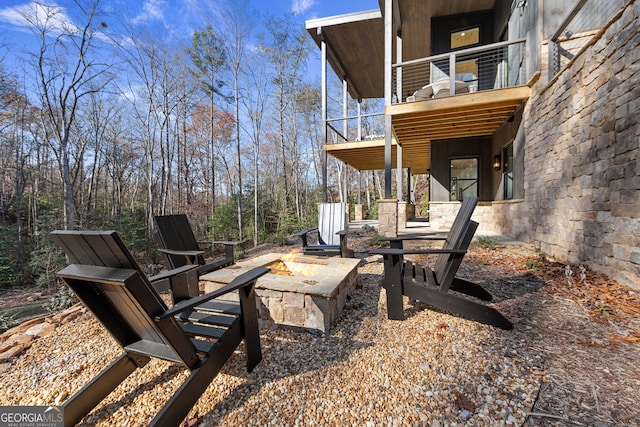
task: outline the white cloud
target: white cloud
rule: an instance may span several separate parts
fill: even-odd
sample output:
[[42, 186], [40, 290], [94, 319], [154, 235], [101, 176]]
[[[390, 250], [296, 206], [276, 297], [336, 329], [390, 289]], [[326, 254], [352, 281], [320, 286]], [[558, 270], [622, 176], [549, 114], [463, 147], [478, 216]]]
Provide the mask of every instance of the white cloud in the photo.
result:
[[132, 24], [139, 24], [153, 20], [164, 21], [164, 13], [162, 7], [164, 2], [161, 0], [145, 0], [143, 5], [143, 9], [139, 15], [132, 19]]
[[47, 5], [36, 2], [32, 2], [27, 4], [1, 9], [0, 10], [0, 20], [19, 27], [24, 27], [31, 28], [36, 27], [45, 28], [53, 33], [72, 32], [76, 32], [79, 30], [66, 13], [64, 8], [53, 3]]
[[303, 13], [315, 5], [315, 0], [293, 0], [291, 11], [295, 15]]

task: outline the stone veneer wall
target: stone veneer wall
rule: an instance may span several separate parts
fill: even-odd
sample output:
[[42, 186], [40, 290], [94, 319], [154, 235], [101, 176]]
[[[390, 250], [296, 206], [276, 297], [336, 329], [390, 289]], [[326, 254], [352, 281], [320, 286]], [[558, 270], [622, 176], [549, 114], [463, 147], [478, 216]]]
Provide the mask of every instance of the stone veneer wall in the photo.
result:
[[[436, 230], [447, 230], [451, 227], [462, 202], [451, 201], [453, 202], [443, 202], [431, 201], [429, 207], [429, 217], [430, 227]], [[491, 202], [479, 202], [472, 216], [473, 220], [479, 223], [477, 232], [488, 231], [492, 231], [496, 229], [496, 225]]]
[[640, 289], [640, 2], [632, 1], [608, 26], [549, 83], [540, 79], [532, 88], [532, 94], [525, 108], [525, 201], [494, 203], [495, 231], [536, 244], [545, 253], [561, 262], [586, 264], [594, 270], [602, 272], [624, 284]]

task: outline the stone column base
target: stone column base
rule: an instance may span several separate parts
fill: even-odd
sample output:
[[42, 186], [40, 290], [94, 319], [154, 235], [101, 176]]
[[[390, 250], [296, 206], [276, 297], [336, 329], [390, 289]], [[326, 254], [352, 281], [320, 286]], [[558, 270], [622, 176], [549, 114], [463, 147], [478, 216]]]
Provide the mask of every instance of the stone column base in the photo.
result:
[[398, 228], [406, 228], [407, 218], [407, 202], [405, 201], [398, 201], [398, 217], [397, 221], [398, 225]]
[[378, 201], [378, 220], [379, 234], [385, 237], [397, 237], [398, 233], [398, 203], [397, 199], [382, 199]]

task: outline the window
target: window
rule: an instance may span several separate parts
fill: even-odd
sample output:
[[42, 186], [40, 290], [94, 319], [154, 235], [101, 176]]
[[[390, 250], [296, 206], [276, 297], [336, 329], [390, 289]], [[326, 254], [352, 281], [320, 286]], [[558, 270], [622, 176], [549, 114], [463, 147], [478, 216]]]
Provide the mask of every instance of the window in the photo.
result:
[[513, 183], [513, 143], [511, 143], [503, 148], [502, 160], [503, 158], [503, 177], [504, 199], [509, 200], [514, 198], [513, 189], [514, 184]]
[[[467, 57], [456, 61], [455, 72], [455, 76], [456, 80], [460, 80], [466, 82], [469, 86], [469, 91], [473, 92], [477, 91], [479, 70], [477, 57], [469, 59], [468, 54]], [[474, 27], [456, 31], [450, 33], [450, 49], [453, 50], [466, 48], [480, 44], [480, 26]]]
[[450, 40], [450, 45], [451, 49], [463, 48], [466, 47], [479, 44], [480, 40], [480, 32], [479, 27], [475, 27], [467, 29], [456, 31], [451, 33]]
[[478, 166], [479, 162], [477, 158], [463, 158], [459, 159], [450, 159], [450, 201], [460, 201], [467, 197], [479, 195], [479, 187], [478, 183], [479, 171]]
[[468, 60], [456, 61], [455, 72], [455, 79], [463, 81], [469, 85], [469, 91], [473, 92], [477, 91], [479, 70], [478, 69], [478, 59], [472, 59]]

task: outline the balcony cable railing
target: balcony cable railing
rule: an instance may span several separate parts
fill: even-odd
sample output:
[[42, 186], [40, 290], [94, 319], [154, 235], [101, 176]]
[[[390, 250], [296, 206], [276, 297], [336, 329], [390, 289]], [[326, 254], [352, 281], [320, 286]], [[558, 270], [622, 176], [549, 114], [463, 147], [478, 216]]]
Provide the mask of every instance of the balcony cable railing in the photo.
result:
[[550, 79], [559, 72], [563, 64], [563, 58], [568, 61], [585, 45], [589, 42], [595, 33], [613, 17], [615, 13], [624, 6], [626, 0], [579, 0], [555, 32], [549, 39], [548, 48], [548, 70]]
[[527, 76], [525, 68], [526, 38], [495, 43], [392, 64], [392, 73], [394, 92], [394, 102], [400, 102], [429, 99], [463, 93], [511, 87], [525, 84]]
[[[392, 86], [396, 88], [395, 103], [410, 100], [420, 100], [420, 90], [430, 85], [437, 90], [431, 92], [431, 98], [463, 93], [510, 87], [525, 84], [527, 76], [525, 72], [526, 38], [510, 41], [500, 42], [393, 64], [393, 77]], [[384, 116], [383, 111], [379, 112], [330, 118], [326, 120], [327, 131], [333, 136], [327, 138], [327, 141], [358, 141], [371, 139], [384, 138], [384, 130], [370, 119]], [[439, 86], [445, 79], [449, 82], [443, 85], [445, 91], [436, 93]], [[370, 132], [363, 135], [363, 124], [365, 120]], [[404, 93], [403, 99], [398, 99], [397, 93]], [[350, 137], [350, 133], [355, 131], [357, 136]], [[348, 131], [345, 135], [345, 121]], [[400, 82], [396, 77], [401, 76]]]

